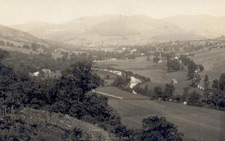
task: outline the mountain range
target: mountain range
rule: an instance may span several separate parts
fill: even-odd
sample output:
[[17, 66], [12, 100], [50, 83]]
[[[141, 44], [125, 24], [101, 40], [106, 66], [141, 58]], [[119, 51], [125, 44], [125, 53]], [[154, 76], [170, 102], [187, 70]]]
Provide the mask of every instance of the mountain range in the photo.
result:
[[33, 22], [25, 24], [19, 25], [14, 25], [9, 27], [32, 34], [40, 38], [51, 40], [54, 40], [77, 45], [91, 46], [108, 45], [136, 45], [145, 44], [157, 41], [163, 41], [186, 40], [193, 40], [211, 38], [216, 38], [225, 35], [225, 17], [217, 17], [205, 15], [192, 15], [176, 16], [159, 19], [153, 18], [147, 16], [141, 15], [128, 16], [114, 15], [109, 15], [105, 16], [87, 17], [78, 18], [69, 22], [61, 24], [54, 24], [38, 22]]

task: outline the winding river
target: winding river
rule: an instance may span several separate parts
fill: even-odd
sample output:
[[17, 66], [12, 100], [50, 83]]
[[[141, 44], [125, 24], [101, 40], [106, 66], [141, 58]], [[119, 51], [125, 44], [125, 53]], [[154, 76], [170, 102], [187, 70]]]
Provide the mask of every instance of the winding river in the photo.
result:
[[[131, 76], [130, 79], [131, 79], [129, 83], [129, 87], [133, 90], [133, 94], [138, 94], [132, 89], [135, 88], [133, 87], [142, 82], [140, 79], [136, 78], [133, 76]], [[97, 69], [100, 70], [105, 71], [116, 74], [116, 75], [121, 76], [122, 76], [123, 72], [122, 72], [118, 70], [101, 69]]]

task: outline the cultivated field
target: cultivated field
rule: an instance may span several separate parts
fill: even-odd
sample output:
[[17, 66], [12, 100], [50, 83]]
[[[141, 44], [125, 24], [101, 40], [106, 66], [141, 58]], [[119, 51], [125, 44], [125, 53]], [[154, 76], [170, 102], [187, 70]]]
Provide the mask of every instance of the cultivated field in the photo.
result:
[[222, 141], [225, 137], [224, 132], [225, 134], [225, 112], [213, 110], [214, 109], [209, 109], [185, 105], [176, 103], [160, 101], [151, 101], [146, 97], [126, 92], [113, 87], [103, 87], [96, 90], [113, 95], [123, 97], [124, 99], [109, 98], [109, 104], [118, 112], [122, 119], [122, 123], [132, 128], [141, 128], [142, 125], [141, 122], [144, 118], [151, 116], [156, 116], [154, 115], [166, 117], [167, 120], [175, 124], [178, 128], [178, 130], [184, 134], [184, 140], [209, 141]]

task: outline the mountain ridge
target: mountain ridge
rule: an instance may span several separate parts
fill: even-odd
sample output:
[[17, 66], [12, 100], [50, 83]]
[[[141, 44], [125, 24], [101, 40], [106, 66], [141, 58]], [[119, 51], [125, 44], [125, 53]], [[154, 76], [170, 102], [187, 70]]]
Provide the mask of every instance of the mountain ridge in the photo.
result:
[[143, 15], [121, 16], [123, 15], [105, 15], [101, 16], [90, 16], [78, 18], [61, 24], [48, 24], [37, 27], [31, 28], [27, 28], [30, 26], [24, 25], [26, 26], [20, 25], [20, 27], [15, 25], [10, 27], [22, 30], [35, 35], [41, 38], [60, 41], [66, 43], [88, 46], [91, 45], [124, 45], [147, 44], [156, 41], [162, 41], [185, 40], [192, 40], [210, 38], [216, 38], [224, 35], [225, 31], [225, 17], [217, 17], [206, 15], [188, 15], [174, 16], [163, 18], [153, 18]]

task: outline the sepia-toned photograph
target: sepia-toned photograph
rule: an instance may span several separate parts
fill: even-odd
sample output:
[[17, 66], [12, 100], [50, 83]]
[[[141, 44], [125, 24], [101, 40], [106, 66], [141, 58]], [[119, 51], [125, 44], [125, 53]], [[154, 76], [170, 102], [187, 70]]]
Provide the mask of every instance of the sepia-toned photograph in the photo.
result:
[[0, 0], [0, 141], [225, 141], [225, 0]]

